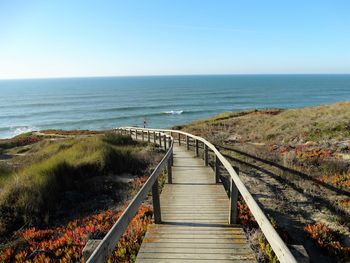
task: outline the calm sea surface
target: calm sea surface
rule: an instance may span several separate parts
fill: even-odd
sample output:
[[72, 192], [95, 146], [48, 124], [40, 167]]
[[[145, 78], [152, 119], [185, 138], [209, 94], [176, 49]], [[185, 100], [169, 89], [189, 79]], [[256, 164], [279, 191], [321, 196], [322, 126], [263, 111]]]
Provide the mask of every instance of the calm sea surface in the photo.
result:
[[253, 108], [267, 108], [272, 107], [291, 108], [331, 103], [338, 101], [350, 100], [350, 75], [234, 75], [230, 76], [178, 76], [156, 77], [117, 77], [95, 78], [77, 78], [30, 80], [0, 80], [0, 138], [9, 137], [26, 131], [44, 129], [100, 129], [111, 128], [126, 125], [135, 125], [142, 126], [145, 119], [149, 127], [169, 127], [173, 125], [185, 123], [226, 111], [234, 111]]

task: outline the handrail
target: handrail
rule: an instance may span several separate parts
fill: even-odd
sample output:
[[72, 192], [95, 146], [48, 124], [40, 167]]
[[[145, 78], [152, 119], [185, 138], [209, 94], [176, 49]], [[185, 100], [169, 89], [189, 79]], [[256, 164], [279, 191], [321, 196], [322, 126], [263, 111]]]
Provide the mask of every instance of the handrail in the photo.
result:
[[[155, 221], [160, 221], [160, 207], [155, 207], [159, 205], [158, 180], [157, 182], [158, 177], [163, 169], [168, 165], [168, 170], [172, 163], [173, 147], [173, 138], [165, 133], [160, 133], [159, 136], [165, 136], [170, 139], [170, 144], [168, 149], [165, 155], [156, 167], [145, 183], [132, 200], [119, 218], [96, 248], [87, 261], [88, 263], [103, 262], [107, 262], [107, 257], [111, 255], [115, 248], [119, 240], [124, 233], [128, 226], [131, 221], [137, 212], [144, 199], [147, 197], [148, 192], [152, 189], [152, 193], [153, 201], [154, 205], [154, 210], [158, 209], [159, 210], [154, 212]], [[136, 134], [139, 129], [130, 128], [126, 130], [132, 131], [134, 130]], [[145, 140], [144, 136], [139, 139]], [[156, 197], [158, 200], [155, 200]]]
[[[229, 174], [235, 186], [238, 190], [245, 201], [250, 210], [253, 215], [259, 226], [277, 257], [280, 262], [284, 263], [295, 263], [297, 262], [295, 258], [287, 246], [278, 234], [264, 213], [254, 199], [231, 165], [226, 159], [217, 149], [213, 144], [209, 142], [205, 139], [201, 137], [193, 135], [189, 133], [178, 130], [164, 129], [137, 128], [138, 130], [167, 133], [174, 134], [174, 133], [179, 134], [186, 136], [186, 140], [188, 143], [188, 138], [191, 138], [197, 141], [201, 142], [207, 147], [213, 151], [216, 157], [222, 164], [225, 168]], [[130, 127], [122, 127], [121, 129], [134, 129], [136, 128]], [[196, 152], [198, 156], [198, 143], [196, 143]]]

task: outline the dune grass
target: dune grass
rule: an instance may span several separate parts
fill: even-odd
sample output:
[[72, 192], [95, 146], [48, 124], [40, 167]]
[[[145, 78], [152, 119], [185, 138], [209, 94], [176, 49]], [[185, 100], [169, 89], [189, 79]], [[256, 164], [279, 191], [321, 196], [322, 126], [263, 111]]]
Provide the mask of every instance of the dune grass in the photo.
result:
[[1, 178], [6, 181], [0, 185], [0, 234], [15, 230], [15, 228], [24, 224], [39, 224], [47, 220], [47, 215], [53, 211], [58, 200], [60, 192], [75, 189], [82, 191], [89, 191], [89, 189], [81, 189], [85, 186], [81, 182], [91, 177], [110, 174], [115, 175], [127, 172], [133, 174], [141, 173], [149, 165], [152, 150], [151, 146], [145, 148], [145, 144], [132, 141], [130, 137], [113, 134], [97, 135], [89, 137], [42, 141], [32, 146], [23, 157], [19, 157], [17, 162], [21, 164], [13, 171], [1, 165]]
[[347, 155], [350, 150], [350, 102], [339, 102], [333, 104], [295, 109], [278, 109], [250, 110], [224, 113], [205, 120], [198, 121], [179, 127], [188, 132], [205, 137], [214, 143], [226, 145], [231, 144], [243, 151], [262, 158], [317, 176], [323, 176], [338, 175], [345, 179], [350, 171], [350, 166], [348, 160], [341, 158], [342, 154]]
[[194, 122], [181, 127], [187, 131], [209, 136], [213, 138], [212, 135], [221, 132], [223, 136], [214, 139], [224, 139], [233, 134], [238, 134], [241, 138], [242, 142], [247, 142], [290, 143], [293, 141], [324, 141], [332, 139], [341, 140], [346, 140], [350, 138], [350, 102], [341, 102], [333, 104], [297, 109], [280, 110], [278, 109], [264, 110], [249, 110], [240, 112], [224, 113], [208, 119]]

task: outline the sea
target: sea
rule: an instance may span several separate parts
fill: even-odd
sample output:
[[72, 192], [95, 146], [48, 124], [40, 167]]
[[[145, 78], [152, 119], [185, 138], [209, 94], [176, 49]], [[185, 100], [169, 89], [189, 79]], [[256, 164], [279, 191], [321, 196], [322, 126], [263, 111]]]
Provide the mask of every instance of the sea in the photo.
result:
[[135, 77], [99, 77], [13, 80], [0, 80], [0, 138], [6, 138], [34, 130], [53, 129], [91, 129], [95, 130], [108, 129], [123, 126], [144, 126], [158, 128], [167, 128], [205, 118], [224, 112], [238, 111], [247, 109], [282, 108], [295, 108], [318, 105], [350, 100], [350, 75], [194, 75], [190, 76], [157, 76]]

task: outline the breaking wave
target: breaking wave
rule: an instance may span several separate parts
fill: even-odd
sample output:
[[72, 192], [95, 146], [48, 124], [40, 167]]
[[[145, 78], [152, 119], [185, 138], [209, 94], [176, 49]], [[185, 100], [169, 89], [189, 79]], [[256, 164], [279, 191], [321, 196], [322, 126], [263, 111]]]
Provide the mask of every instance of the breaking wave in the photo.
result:
[[176, 110], [178, 111], [174, 110], [170, 110], [172, 111], [165, 111], [164, 113], [166, 114], [179, 115], [183, 113], [185, 111], [181, 110]]

